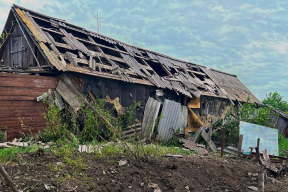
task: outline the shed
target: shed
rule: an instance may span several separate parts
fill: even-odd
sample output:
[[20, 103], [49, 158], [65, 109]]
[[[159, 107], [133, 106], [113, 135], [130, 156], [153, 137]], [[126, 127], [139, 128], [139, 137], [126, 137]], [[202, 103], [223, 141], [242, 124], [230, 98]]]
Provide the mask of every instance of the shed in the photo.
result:
[[[29, 126], [34, 130], [43, 129], [45, 126], [34, 119], [33, 113], [29, 113], [29, 109], [34, 105], [42, 109], [35, 98], [50, 89], [55, 89], [60, 75], [64, 75], [71, 79], [77, 89], [87, 97], [95, 96], [105, 99], [107, 103], [118, 106], [116, 113], [121, 116], [122, 108], [140, 101], [141, 105], [137, 110], [134, 123], [142, 123], [145, 107], [149, 97], [153, 97], [163, 103], [165, 99], [173, 100], [185, 106], [191, 103], [189, 114], [198, 119], [207, 125], [222, 117], [225, 112], [230, 108], [230, 104], [236, 104], [240, 102], [245, 102], [249, 95], [252, 102], [261, 103], [242, 82], [236, 76], [197, 64], [170, 57], [166, 55], [142, 48], [130, 45], [120, 41], [69, 23], [67, 21], [42, 14], [13, 4], [2, 34], [0, 53], [0, 79], [5, 82], [10, 82], [14, 85], [7, 84], [1, 93], [6, 95], [10, 104], [14, 106], [14, 110], [20, 110], [19, 100], [30, 102], [21, 102], [30, 107], [21, 109], [24, 113], [14, 114], [15, 118], [5, 125], [8, 129], [8, 138], [19, 136], [15, 133], [21, 129], [21, 124], [15, 119], [23, 117], [25, 111], [33, 117]], [[30, 82], [33, 89], [29, 90], [29, 94], [24, 91], [18, 94], [18, 90], [27, 89]], [[0, 105], [1, 114], [8, 109], [13, 109], [8, 106]], [[156, 95], [157, 91], [163, 92], [163, 95]], [[26, 83], [17, 83], [24, 79]], [[18, 97], [13, 97], [16, 93]]]

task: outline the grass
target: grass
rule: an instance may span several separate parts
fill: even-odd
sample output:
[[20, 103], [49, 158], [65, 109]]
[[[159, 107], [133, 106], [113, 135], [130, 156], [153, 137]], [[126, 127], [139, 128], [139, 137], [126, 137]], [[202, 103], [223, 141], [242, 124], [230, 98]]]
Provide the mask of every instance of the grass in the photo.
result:
[[108, 145], [104, 145], [101, 150], [101, 154], [97, 149], [95, 152], [95, 156], [100, 158], [107, 157], [113, 157], [122, 155], [125, 156], [136, 155], [136, 153], [138, 157], [150, 157], [152, 156], [156, 158], [160, 158], [166, 154], [171, 154], [190, 155], [195, 153], [189, 150], [184, 150], [178, 147], [174, 147], [170, 146], [168, 147], [161, 145], [156, 145], [150, 144], [152, 145], [147, 145], [139, 144], [141, 145], [127, 143], [117, 144], [113, 143]]
[[36, 147], [38, 146], [35, 146], [31, 147], [24, 147], [26, 148], [18, 147], [14, 147], [2, 149], [0, 149], [0, 161], [1, 163], [5, 163], [11, 161], [16, 161], [16, 162], [20, 160], [18, 157], [19, 157], [19, 155], [32, 152], [36, 152], [38, 148]]
[[73, 168], [81, 170], [85, 169], [87, 167], [85, 163], [84, 164], [84, 160], [80, 154], [77, 154], [76, 148], [74, 146], [70, 145], [64, 145], [58, 148], [59, 149], [54, 149], [53, 152], [54, 155], [58, 155], [62, 157], [64, 161], [64, 163], [68, 165]]
[[[110, 143], [108, 144], [92, 142], [91, 145], [95, 147], [95, 149], [102, 146], [101, 150], [95, 150], [94, 156], [98, 158], [104, 158], [106, 157], [111, 158], [115, 157], [124, 156], [128, 158], [151, 158], [149, 157], [159, 158], [167, 154], [171, 154], [190, 155], [196, 152], [188, 150], [184, 150], [178, 147], [166, 146], [155, 144], [145, 145], [137, 143], [132, 144], [124, 142], [125, 143]], [[87, 168], [86, 164], [84, 163], [85, 159], [81, 156], [83, 155], [77, 151], [77, 147], [72, 143], [70, 144], [62, 145], [60, 148], [51, 146], [51, 151], [54, 156], [59, 156], [63, 159], [63, 163], [73, 168], [80, 170]], [[23, 148], [19, 147], [13, 147], [4, 149], [0, 149], [0, 162], [5, 163], [11, 161], [17, 162], [21, 160], [21, 154], [29, 153], [38, 151], [37, 145], [32, 147], [27, 147]], [[62, 165], [52, 168], [55, 169], [61, 169]], [[110, 164], [114, 164], [114, 162], [109, 162]]]

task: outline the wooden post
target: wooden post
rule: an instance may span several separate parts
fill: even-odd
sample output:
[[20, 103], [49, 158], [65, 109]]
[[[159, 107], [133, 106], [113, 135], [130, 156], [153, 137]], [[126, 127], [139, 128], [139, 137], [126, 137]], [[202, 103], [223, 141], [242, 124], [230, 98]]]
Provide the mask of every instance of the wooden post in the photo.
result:
[[243, 136], [242, 133], [239, 137], [238, 148], [238, 157], [241, 155], [242, 149]]
[[256, 162], [259, 161], [259, 164], [262, 165], [262, 163], [260, 159], [260, 148], [259, 150], [260, 144], [260, 138], [258, 138], [257, 141], [257, 147], [255, 147], [256, 153]]
[[19, 192], [15, 186], [14, 185], [11, 179], [6, 171], [2, 165], [0, 163], [0, 172], [9, 186], [13, 192]]
[[260, 169], [258, 173], [258, 191], [260, 192], [264, 192], [264, 185], [265, 177], [264, 179], [265, 173], [265, 166], [261, 165]]
[[226, 129], [224, 126], [222, 129], [222, 136], [221, 149], [221, 156], [222, 158], [224, 154], [224, 150], [225, 138], [225, 133]]

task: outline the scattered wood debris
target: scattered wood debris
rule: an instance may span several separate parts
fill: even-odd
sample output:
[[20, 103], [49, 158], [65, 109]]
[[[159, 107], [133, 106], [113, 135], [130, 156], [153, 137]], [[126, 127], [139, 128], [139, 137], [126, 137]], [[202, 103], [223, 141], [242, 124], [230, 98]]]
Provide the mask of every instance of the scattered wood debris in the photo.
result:
[[3, 166], [0, 164], [0, 171], [1, 175], [2, 175], [9, 186], [13, 192], [19, 192], [18, 190], [14, 185], [10, 177]]
[[88, 145], [90, 146], [84, 145], [79, 145], [78, 150], [78, 151], [82, 153], [83, 152], [91, 153], [93, 152], [97, 152], [101, 154], [102, 146], [100, 146], [94, 145], [96, 146]]
[[254, 186], [250, 186], [247, 188], [253, 191], [258, 191], [258, 188]]
[[123, 159], [119, 161], [119, 166], [123, 166], [129, 163], [128, 162], [126, 159]]
[[197, 144], [191, 141], [186, 139], [183, 139], [179, 141], [182, 142], [184, 147], [185, 147], [191, 150], [195, 151], [199, 154], [203, 155], [207, 155], [209, 154], [207, 150], [205, 148], [199, 147], [198, 148]]
[[172, 157], [179, 158], [183, 158], [183, 155], [174, 155], [166, 154], [165, 157]]

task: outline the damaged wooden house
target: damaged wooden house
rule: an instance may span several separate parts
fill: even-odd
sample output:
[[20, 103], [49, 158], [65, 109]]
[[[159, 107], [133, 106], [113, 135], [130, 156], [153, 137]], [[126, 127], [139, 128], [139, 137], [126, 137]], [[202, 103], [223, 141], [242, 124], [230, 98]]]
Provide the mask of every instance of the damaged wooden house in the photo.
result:
[[136, 102], [140, 102], [134, 121], [135, 127], [141, 130], [143, 136], [150, 138], [157, 118], [162, 114], [157, 131], [159, 140], [166, 141], [172, 137], [173, 131], [179, 129], [182, 133], [196, 130], [203, 125], [208, 126], [222, 117], [232, 105], [236, 105], [241, 102], [246, 102], [248, 95], [252, 102], [261, 103], [242, 82], [234, 75], [223, 72], [203, 66], [173, 58], [150, 50], [129, 45], [125, 43], [69, 23], [64, 20], [48, 16], [13, 4], [2, 34], [0, 54], [1, 61], [0, 66], [0, 129], [6, 130], [8, 140], [21, 136], [19, 131], [28, 132], [27, 127], [34, 133], [45, 128], [47, 122], [43, 116], [45, 110], [42, 102], [37, 101], [37, 97], [50, 90], [60, 97], [76, 111], [80, 110], [80, 105], [76, 98], [83, 97], [88, 100], [94, 97], [106, 99], [107, 104], [115, 107], [115, 114], [122, 115], [125, 111], [125, 107], [132, 105]]

